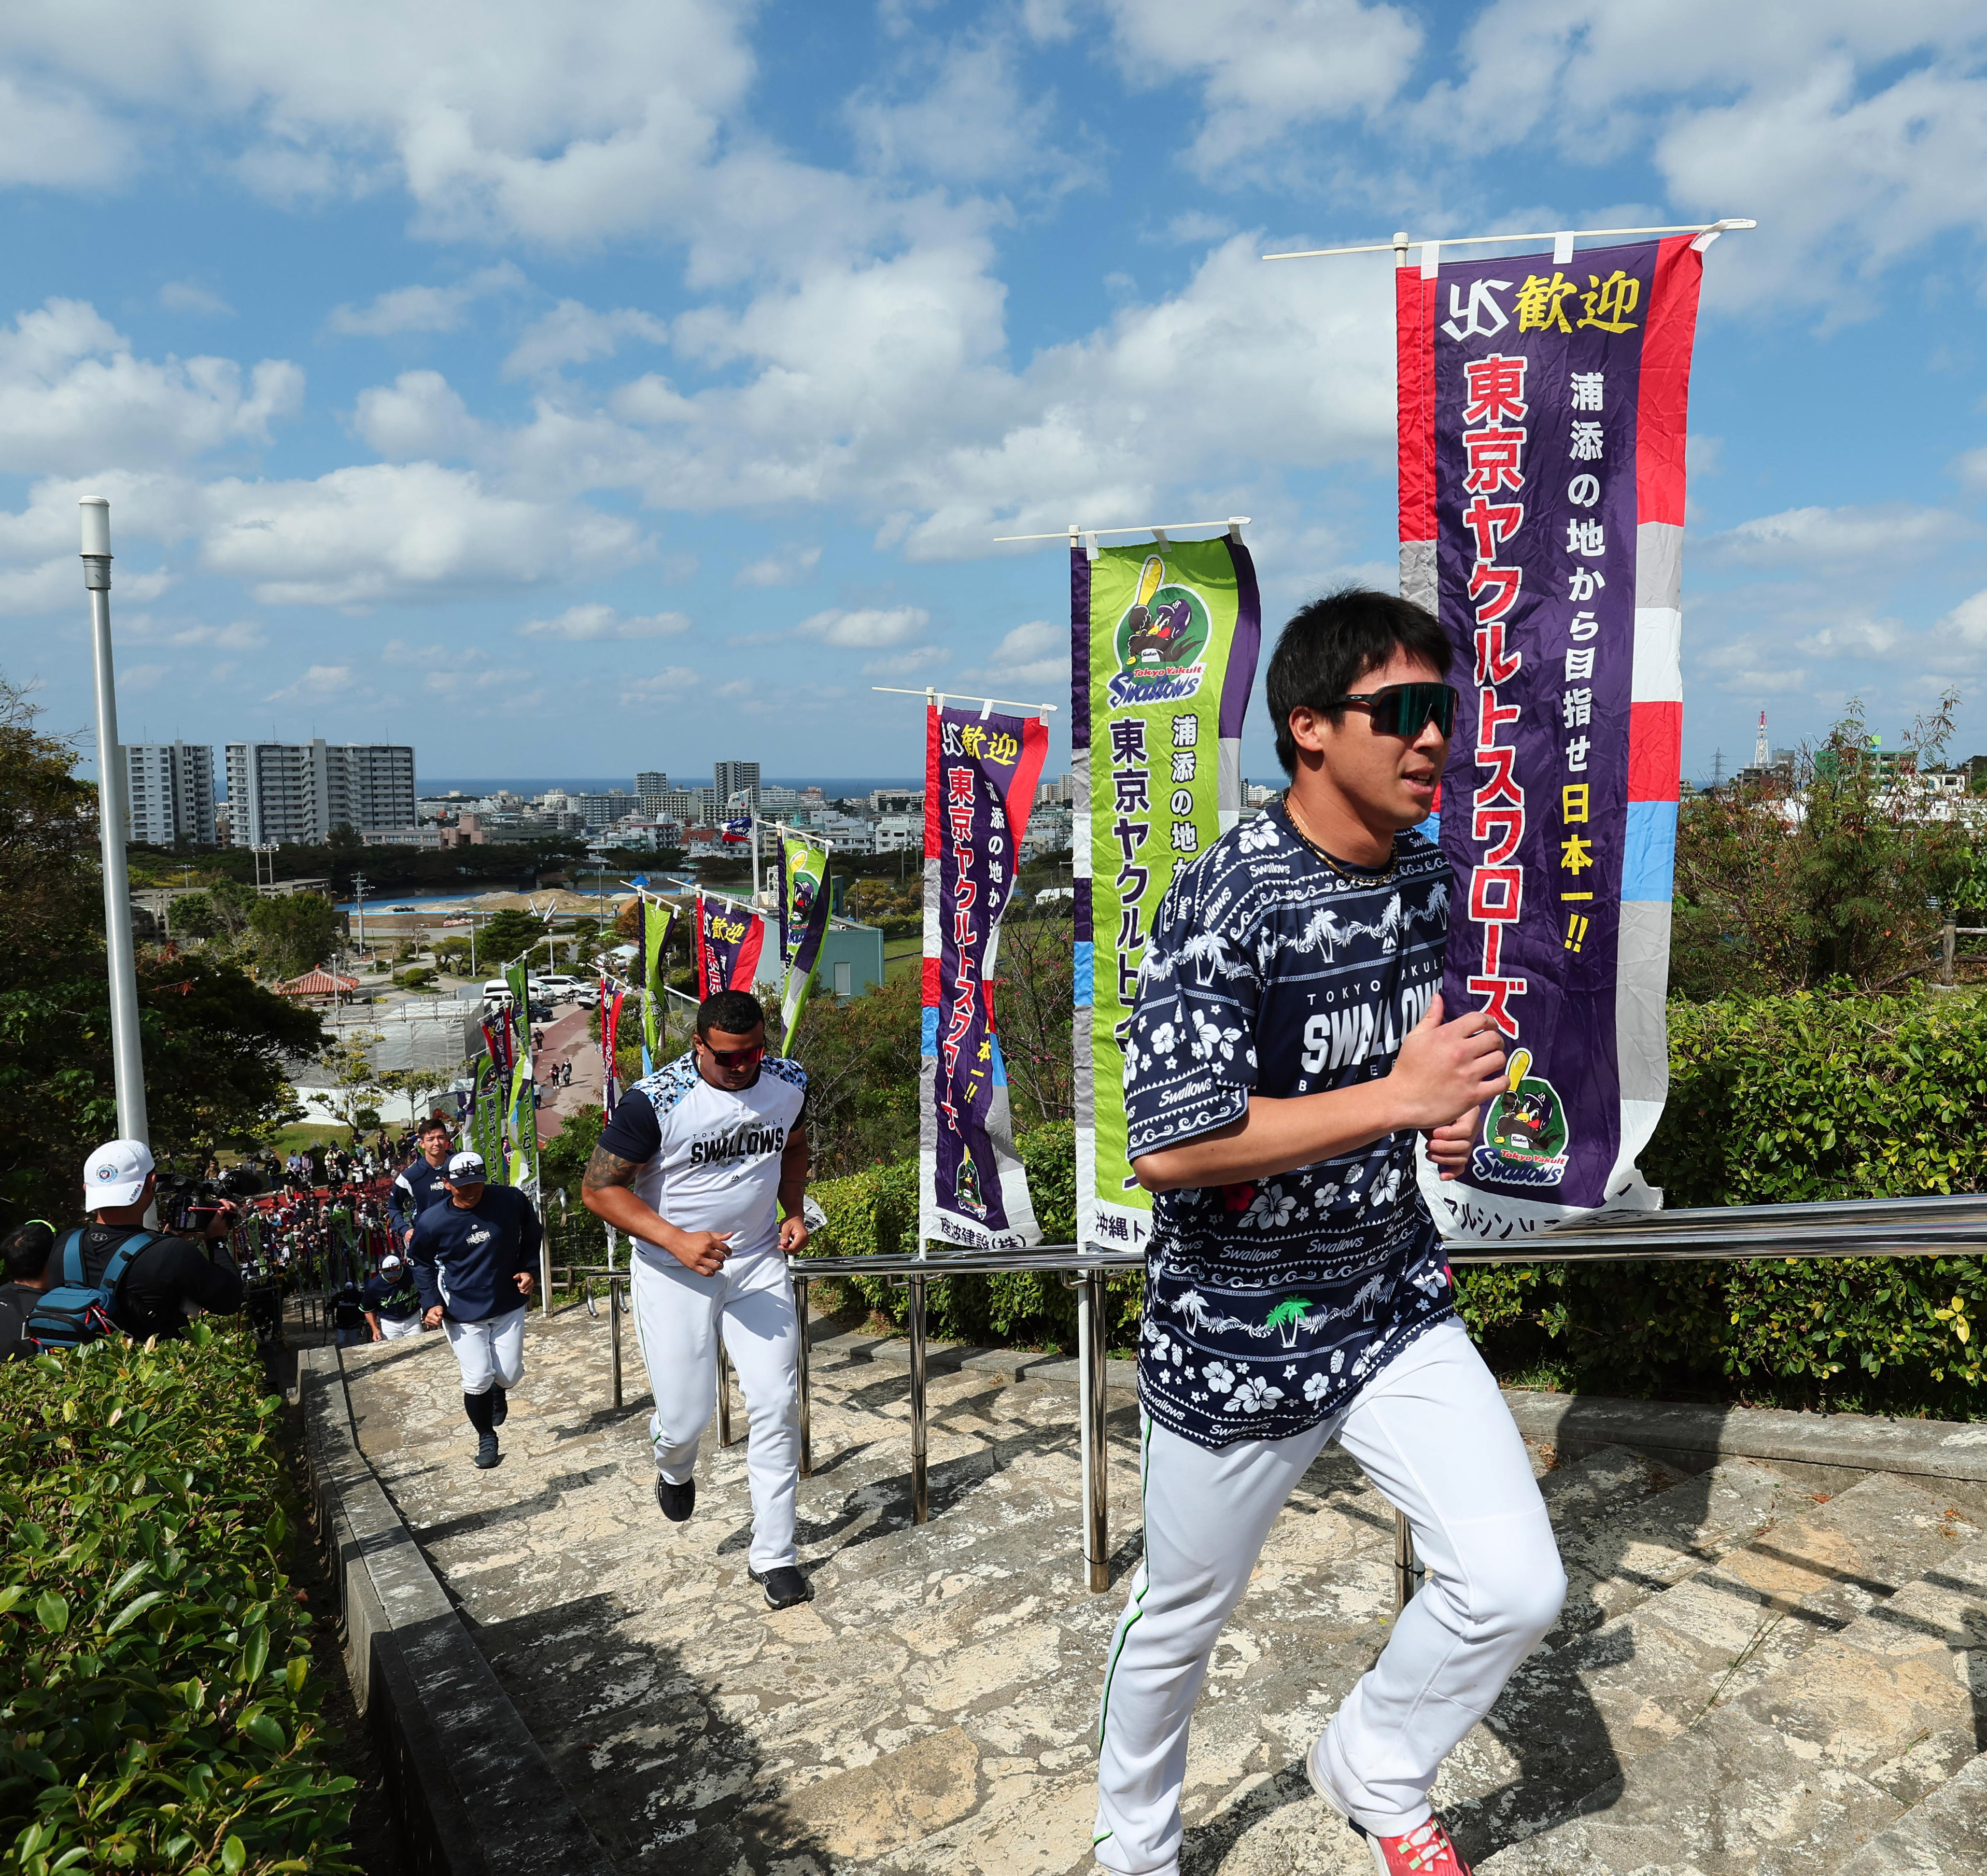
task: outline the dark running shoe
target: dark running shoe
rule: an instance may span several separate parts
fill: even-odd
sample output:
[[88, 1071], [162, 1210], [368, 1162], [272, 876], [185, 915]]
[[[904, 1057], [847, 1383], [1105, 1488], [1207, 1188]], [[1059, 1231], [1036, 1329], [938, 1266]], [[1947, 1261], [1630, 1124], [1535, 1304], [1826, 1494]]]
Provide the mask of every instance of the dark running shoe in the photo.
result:
[[491, 1391], [495, 1397], [491, 1415], [493, 1426], [501, 1426], [508, 1419], [508, 1393], [502, 1388], [494, 1388]]
[[490, 1469], [498, 1466], [500, 1459], [499, 1443], [494, 1432], [480, 1435], [478, 1447], [473, 1463], [480, 1469]]
[[789, 1566], [776, 1567], [762, 1574], [748, 1567], [748, 1575], [762, 1587], [767, 1606], [774, 1609], [781, 1609], [811, 1599], [811, 1589], [798, 1568]]
[[655, 1495], [660, 1508], [669, 1521], [680, 1523], [689, 1520], [693, 1510], [696, 1493], [694, 1478], [676, 1485], [657, 1475]]

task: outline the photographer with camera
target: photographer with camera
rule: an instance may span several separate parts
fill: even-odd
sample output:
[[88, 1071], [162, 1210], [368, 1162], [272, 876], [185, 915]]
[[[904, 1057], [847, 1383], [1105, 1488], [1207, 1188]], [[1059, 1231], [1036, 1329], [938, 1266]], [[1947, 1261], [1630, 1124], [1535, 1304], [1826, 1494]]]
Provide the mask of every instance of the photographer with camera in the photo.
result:
[[[150, 1149], [142, 1141], [114, 1140], [97, 1149], [86, 1162], [83, 1176], [90, 1223], [62, 1234], [52, 1248], [46, 1267], [47, 1288], [29, 1324], [29, 1333], [46, 1347], [69, 1347], [97, 1338], [113, 1327], [137, 1341], [181, 1335], [191, 1315], [202, 1310], [231, 1314], [242, 1306], [242, 1278], [226, 1249], [208, 1237], [211, 1223], [194, 1224], [185, 1235], [150, 1230], [143, 1221], [161, 1184]], [[204, 1202], [198, 1182], [168, 1177], [181, 1203], [180, 1218], [200, 1218]]]

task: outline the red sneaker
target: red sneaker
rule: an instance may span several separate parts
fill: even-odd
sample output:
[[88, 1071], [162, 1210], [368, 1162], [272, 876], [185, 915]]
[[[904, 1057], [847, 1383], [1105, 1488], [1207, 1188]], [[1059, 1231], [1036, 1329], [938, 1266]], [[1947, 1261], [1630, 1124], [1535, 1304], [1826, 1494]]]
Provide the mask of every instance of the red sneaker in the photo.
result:
[[1317, 1794], [1346, 1821], [1365, 1843], [1379, 1876], [1473, 1876], [1469, 1867], [1462, 1860], [1440, 1819], [1432, 1815], [1407, 1833], [1385, 1837], [1369, 1831], [1350, 1817], [1344, 1807], [1321, 1774], [1317, 1763], [1317, 1749], [1323, 1742], [1321, 1738], [1307, 1755], [1306, 1768], [1308, 1780]]

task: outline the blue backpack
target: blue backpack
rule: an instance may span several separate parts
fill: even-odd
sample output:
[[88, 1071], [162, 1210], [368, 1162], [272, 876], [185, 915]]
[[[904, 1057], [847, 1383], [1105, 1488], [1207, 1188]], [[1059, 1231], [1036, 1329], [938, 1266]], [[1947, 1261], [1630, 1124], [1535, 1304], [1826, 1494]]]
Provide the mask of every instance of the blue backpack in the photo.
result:
[[92, 1285], [86, 1280], [82, 1250], [83, 1230], [78, 1227], [65, 1234], [51, 1257], [59, 1257], [59, 1281], [44, 1292], [25, 1324], [25, 1337], [42, 1351], [73, 1348], [120, 1331], [110, 1314], [118, 1286], [135, 1257], [153, 1244], [166, 1241], [165, 1234], [138, 1230], [128, 1237], [114, 1249], [98, 1283]]

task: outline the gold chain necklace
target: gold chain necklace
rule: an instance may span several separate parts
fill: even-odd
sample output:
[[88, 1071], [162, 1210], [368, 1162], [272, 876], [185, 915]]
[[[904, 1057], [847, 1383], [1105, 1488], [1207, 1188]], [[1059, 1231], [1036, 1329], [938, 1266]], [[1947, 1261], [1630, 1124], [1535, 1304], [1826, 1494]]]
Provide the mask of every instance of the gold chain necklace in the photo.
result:
[[1300, 819], [1293, 793], [1287, 789], [1282, 800], [1287, 817], [1303, 845], [1337, 875], [1356, 885], [1371, 887], [1385, 885], [1392, 879], [1398, 866], [1398, 852], [1392, 855], [1385, 871], [1376, 875], [1353, 872], [1335, 859], [1314, 840]]

